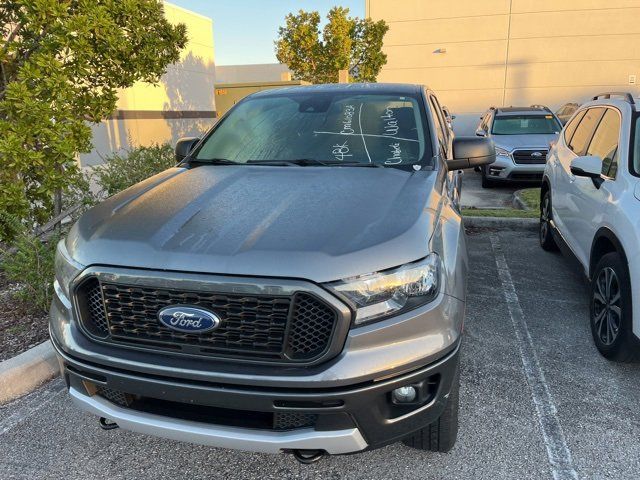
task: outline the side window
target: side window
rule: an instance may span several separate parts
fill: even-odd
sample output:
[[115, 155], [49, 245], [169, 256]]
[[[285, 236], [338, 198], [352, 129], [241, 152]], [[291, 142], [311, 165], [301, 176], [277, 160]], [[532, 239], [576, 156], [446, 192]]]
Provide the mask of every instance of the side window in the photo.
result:
[[436, 134], [438, 138], [442, 152], [446, 152], [446, 142], [445, 129], [444, 129], [441, 117], [438, 115], [438, 111], [432, 102], [432, 98], [433, 97], [429, 96], [429, 103], [428, 101], [430, 111], [435, 123]]
[[564, 141], [568, 146], [574, 133], [582, 118], [586, 112], [586, 109], [582, 111], [566, 125], [564, 132]]
[[586, 154], [586, 151], [595, 129], [605, 112], [605, 108], [599, 107], [595, 107], [587, 110], [575, 132], [570, 140], [569, 147], [576, 155], [581, 156]]
[[615, 109], [608, 108], [599, 124], [587, 149], [587, 155], [594, 155], [602, 158], [602, 174], [614, 178], [617, 171], [617, 156], [620, 128], [620, 115]]
[[443, 126], [443, 130], [445, 141], [448, 141], [449, 132], [443, 110], [435, 96], [431, 96], [430, 99], [439, 117], [441, 125]]

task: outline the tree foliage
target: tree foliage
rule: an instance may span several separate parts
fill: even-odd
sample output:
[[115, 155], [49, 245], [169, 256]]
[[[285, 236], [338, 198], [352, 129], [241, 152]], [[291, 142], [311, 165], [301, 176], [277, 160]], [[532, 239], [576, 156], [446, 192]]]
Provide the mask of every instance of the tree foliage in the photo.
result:
[[[79, 177], [76, 159], [78, 153], [90, 151], [91, 145], [90, 123], [100, 121], [115, 110], [118, 90], [132, 86], [136, 81], [157, 82], [168, 64], [178, 61], [180, 51], [186, 44], [186, 26], [172, 25], [165, 19], [162, 4], [159, 0], [7, 0], [0, 4], [2, 36], [0, 43], [0, 210], [20, 219], [26, 225], [42, 223], [52, 216], [54, 205], [54, 193], [71, 189]], [[9, 238], [12, 233], [10, 225], [0, 222], [0, 238]]]
[[115, 194], [150, 177], [177, 165], [174, 150], [169, 143], [161, 145], [142, 146], [123, 153], [115, 153], [106, 158], [104, 163], [95, 168], [93, 175], [96, 184], [100, 189], [101, 195], [110, 196]]
[[306, 12], [301, 10], [296, 14], [288, 14], [285, 19], [286, 25], [279, 28], [279, 36], [276, 42], [276, 55], [279, 62], [287, 64], [297, 78], [314, 83], [337, 83], [339, 70], [348, 70], [351, 79], [360, 82], [374, 82], [387, 57], [382, 51], [383, 39], [389, 28], [383, 20], [375, 22], [369, 18], [363, 19], [348, 17], [349, 9], [336, 6], [328, 12], [326, 25], [320, 30], [321, 18], [319, 12]]

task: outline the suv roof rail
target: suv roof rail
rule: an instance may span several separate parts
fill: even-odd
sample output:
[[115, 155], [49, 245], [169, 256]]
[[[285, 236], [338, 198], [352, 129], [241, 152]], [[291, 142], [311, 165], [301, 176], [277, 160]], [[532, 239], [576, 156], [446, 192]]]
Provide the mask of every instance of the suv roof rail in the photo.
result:
[[546, 111], [551, 112], [550, 108], [545, 105], [539, 104], [534, 104], [530, 105], [530, 108], [537, 108], [542, 109]]
[[601, 98], [606, 99], [610, 99], [613, 97], [622, 97], [626, 101], [633, 105], [635, 104], [635, 100], [631, 93], [627, 92], [605, 92], [594, 96], [591, 100], [598, 100]]

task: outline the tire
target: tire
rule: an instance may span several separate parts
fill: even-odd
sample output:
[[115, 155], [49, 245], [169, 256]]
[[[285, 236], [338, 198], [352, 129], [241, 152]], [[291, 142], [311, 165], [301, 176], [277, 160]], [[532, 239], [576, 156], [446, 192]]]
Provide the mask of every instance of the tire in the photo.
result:
[[632, 302], [630, 282], [628, 269], [621, 255], [616, 252], [605, 254], [598, 262], [591, 280], [590, 313], [590, 325], [595, 346], [604, 357], [610, 360], [620, 362], [631, 362], [638, 361], [640, 350], [632, 331]]
[[544, 194], [540, 206], [539, 242], [542, 248], [547, 251], [557, 251], [558, 247], [553, 237], [551, 221], [552, 217], [551, 200], [551, 193], [548, 189]]
[[496, 186], [496, 182], [490, 179], [486, 176], [486, 171], [484, 168], [481, 173], [481, 184], [482, 188], [492, 188]]
[[447, 452], [451, 450], [455, 444], [458, 430], [459, 390], [459, 367], [457, 367], [446, 406], [440, 417], [434, 422], [409, 436], [405, 437], [402, 441], [405, 445], [416, 449], [437, 452]]

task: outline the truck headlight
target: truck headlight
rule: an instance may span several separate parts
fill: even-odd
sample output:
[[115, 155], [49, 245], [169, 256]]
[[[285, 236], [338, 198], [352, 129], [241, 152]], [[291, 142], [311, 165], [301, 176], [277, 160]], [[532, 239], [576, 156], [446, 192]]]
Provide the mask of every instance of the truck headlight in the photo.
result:
[[85, 267], [71, 259], [66, 248], [64, 239], [57, 244], [55, 260], [55, 279], [54, 286], [56, 291], [64, 295], [65, 299], [61, 300], [70, 300], [69, 288], [71, 283], [75, 278]]
[[327, 286], [343, 296], [355, 306], [356, 310], [355, 324], [358, 325], [406, 309], [414, 308], [431, 301], [437, 296], [440, 286], [440, 258], [436, 253], [431, 253], [422, 260], [389, 270], [345, 279], [327, 284]]

